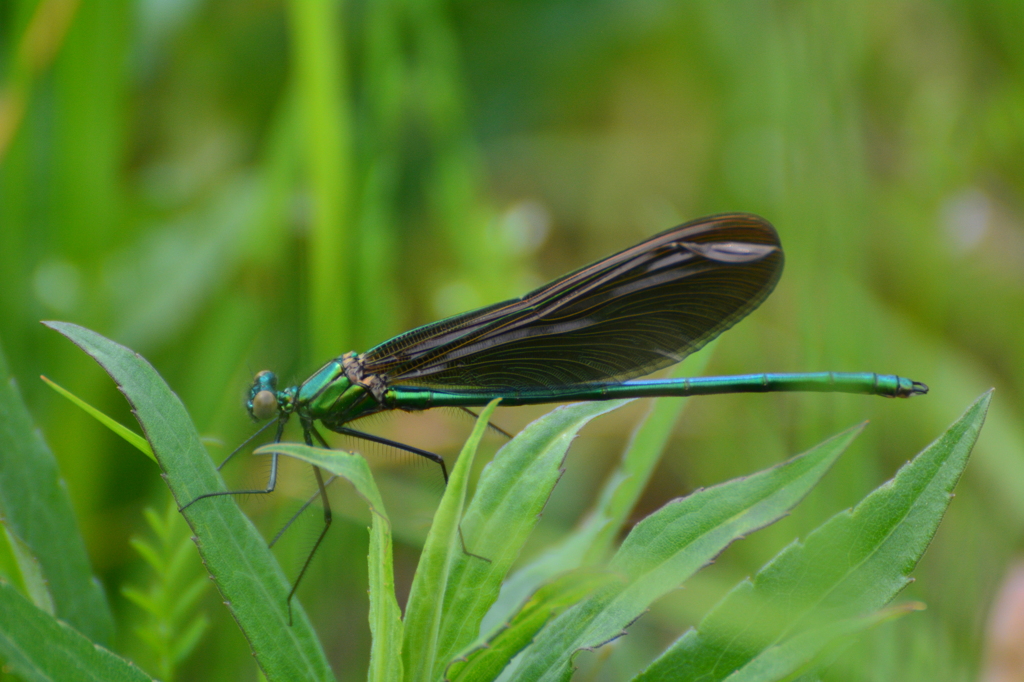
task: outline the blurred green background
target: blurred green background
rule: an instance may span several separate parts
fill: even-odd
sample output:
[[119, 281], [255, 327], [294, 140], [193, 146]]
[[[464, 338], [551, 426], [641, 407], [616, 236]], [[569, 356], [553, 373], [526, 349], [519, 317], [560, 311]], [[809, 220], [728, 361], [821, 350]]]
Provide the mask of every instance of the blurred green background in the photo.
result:
[[[218, 461], [254, 429], [241, 407], [250, 377], [264, 367], [295, 383], [340, 352], [365, 349], [413, 326], [513, 295], [683, 221], [714, 212], [751, 211], [775, 223], [787, 252], [787, 269], [773, 297], [716, 345], [707, 373], [834, 370], [897, 373], [930, 384], [929, 396], [906, 401], [830, 395], [721, 396], [692, 400], [636, 518], [678, 495], [771, 465], [862, 419], [873, 423], [821, 485], [788, 519], [730, 548], [715, 564], [654, 608], [614, 645], [580, 657], [580, 679], [621, 680], [638, 670], [738, 581], [830, 515], [855, 503], [940, 432], [982, 389], [997, 386], [992, 412], [956, 499], [904, 597], [925, 601], [929, 609], [885, 626], [838, 660], [828, 680], [979, 680], [989, 640], [1013, 635], [986, 625], [1024, 536], [1024, 77], [1024, 5], [1017, 0], [866, 0], [862, 2], [667, 0], [468, 2], [397, 0], [340, 3], [260, 0], [1, 0], [0, 16], [0, 342], [38, 424], [58, 457], [95, 567], [112, 601], [119, 627], [115, 649], [157, 674], [154, 652], [135, 631], [146, 619], [120, 590], [155, 580], [128, 538], [151, 535], [141, 509], [165, 509], [168, 496], [153, 465], [38, 381], [44, 373], [126, 423], [134, 424], [124, 401], [98, 366], [37, 321], [58, 318], [84, 324], [144, 354], [180, 394]], [[338, 519], [300, 591], [341, 680], [361, 678], [368, 661], [365, 510], [348, 488], [334, 486]], [[588, 427], [574, 445], [529, 555], [572, 527], [647, 406], [638, 403]], [[336, 444], [365, 451], [379, 473], [395, 528], [398, 598], [405, 595], [441, 484], [434, 466], [342, 439]], [[258, 673], [244, 641], [211, 587], [198, 607], [211, 624], [177, 674], [180, 679], [255, 680]], [[453, 457], [472, 422], [456, 413], [381, 418], [366, 428]], [[312, 489], [312, 475], [296, 466], [272, 498], [241, 501], [269, 538]], [[318, 531], [313, 517], [288, 534], [277, 555], [292, 576]], [[252, 457], [226, 471], [234, 485], [262, 485], [267, 463]], [[498, 425], [516, 431], [544, 410], [498, 410]], [[194, 549], [185, 571], [203, 575]]]

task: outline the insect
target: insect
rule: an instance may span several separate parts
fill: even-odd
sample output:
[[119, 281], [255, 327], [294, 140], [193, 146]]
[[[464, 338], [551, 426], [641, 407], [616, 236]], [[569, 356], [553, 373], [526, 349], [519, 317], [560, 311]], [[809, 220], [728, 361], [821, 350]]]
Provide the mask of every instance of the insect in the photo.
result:
[[[927, 393], [928, 386], [902, 377], [869, 373], [760, 374], [676, 379], [637, 379], [682, 360], [755, 309], [771, 293], [782, 273], [784, 258], [778, 235], [770, 223], [755, 214], [734, 213], [706, 217], [669, 229], [625, 250], [563, 276], [523, 296], [412, 329], [361, 354], [350, 352], [332, 359], [300, 385], [278, 389], [276, 374], [266, 370], [256, 375], [246, 405], [255, 420], [277, 419], [276, 440], [280, 440], [285, 423], [293, 416], [299, 419], [306, 443], [328, 447], [315, 422], [332, 431], [405, 450], [438, 463], [447, 481], [444, 459], [433, 453], [356, 430], [349, 425], [362, 417], [389, 410], [419, 411], [439, 407], [471, 408], [501, 397], [503, 406], [633, 398], [751, 392], [796, 391], [839, 392], [904, 397]], [[257, 490], [212, 492], [195, 499], [226, 494], [273, 492], [276, 484], [278, 455], [273, 453], [267, 487]], [[313, 548], [314, 554], [330, 524], [331, 514], [320, 469], [314, 468], [325, 513], [325, 527]], [[310, 563], [307, 558], [295, 586]]]

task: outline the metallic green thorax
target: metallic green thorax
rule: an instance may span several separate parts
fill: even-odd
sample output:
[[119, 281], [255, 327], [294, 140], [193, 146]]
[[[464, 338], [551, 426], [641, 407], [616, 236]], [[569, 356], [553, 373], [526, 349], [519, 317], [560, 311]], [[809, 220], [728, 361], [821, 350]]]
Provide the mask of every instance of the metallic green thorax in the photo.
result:
[[385, 409], [384, 404], [385, 381], [374, 375], [364, 376], [360, 359], [353, 351], [327, 363], [300, 385], [277, 390], [277, 377], [273, 372], [264, 371], [257, 374], [249, 393], [247, 404], [249, 415], [260, 421], [278, 415], [286, 417], [294, 413], [305, 422], [319, 420], [329, 427], [336, 425], [340, 426], [350, 421]]

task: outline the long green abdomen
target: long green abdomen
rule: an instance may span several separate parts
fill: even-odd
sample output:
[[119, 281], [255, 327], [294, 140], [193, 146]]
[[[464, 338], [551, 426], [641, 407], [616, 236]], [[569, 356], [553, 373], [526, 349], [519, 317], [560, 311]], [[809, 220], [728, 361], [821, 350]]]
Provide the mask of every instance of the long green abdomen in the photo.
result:
[[419, 410], [447, 406], [481, 406], [498, 397], [502, 397], [502, 405], [509, 406], [629, 398], [685, 396], [735, 393], [757, 393], [795, 391], [814, 392], [837, 392], [894, 397], [908, 397], [928, 392], [927, 386], [902, 377], [869, 373], [844, 373], [823, 372], [792, 374], [759, 374], [679, 379], [637, 380], [624, 382], [570, 386], [558, 388], [497, 391], [430, 389], [409, 387], [393, 387], [387, 395], [394, 408]]

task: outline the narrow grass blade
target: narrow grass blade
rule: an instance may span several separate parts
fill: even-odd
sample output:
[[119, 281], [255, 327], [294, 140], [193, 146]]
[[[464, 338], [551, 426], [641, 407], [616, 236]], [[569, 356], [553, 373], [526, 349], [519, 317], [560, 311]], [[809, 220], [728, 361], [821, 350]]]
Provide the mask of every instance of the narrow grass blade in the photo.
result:
[[[443, 605], [446, 599], [446, 589], [453, 564], [465, 556], [465, 551], [476, 552], [474, 547], [463, 548], [460, 538], [460, 528], [472, 462], [488, 421], [499, 401], [494, 400], [481, 411], [475, 427], [460, 454], [448, 483], [445, 493], [436, 512], [422, 552], [411, 589], [406, 611], [403, 657], [407, 682], [432, 682], [437, 679], [436, 670], [447, 663], [438, 659], [439, 636], [444, 614]], [[491, 559], [482, 555], [470, 559], [486, 563]]]
[[368, 677], [369, 682], [390, 682], [404, 678], [402, 654], [403, 636], [402, 615], [395, 594], [392, 538], [386, 517], [378, 521], [374, 519], [368, 551], [369, 619], [372, 641]]
[[276, 452], [300, 459], [348, 480], [367, 503], [372, 513], [368, 559], [369, 595], [370, 599], [369, 620], [372, 639], [368, 679], [372, 682], [389, 682], [403, 679], [401, 650], [403, 638], [403, 627], [394, 587], [392, 540], [390, 521], [366, 460], [359, 455], [335, 450], [330, 450], [294, 443], [275, 443], [258, 448], [254, 454]]
[[503, 581], [537, 523], [544, 507], [561, 475], [566, 452], [579, 430], [595, 417], [618, 408], [627, 401], [612, 401], [597, 403], [579, 403], [558, 408], [531, 424], [513, 440], [504, 446], [483, 471], [461, 525], [463, 536], [472, 553], [487, 557], [487, 562], [461, 552], [454, 556], [444, 596], [444, 610], [438, 638], [438, 661], [435, 677], [462, 651], [478, 643], [482, 619], [498, 597]]
[[624, 584], [609, 587], [563, 613], [542, 631], [515, 671], [515, 679], [546, 680], [567, 680], [573, 672], [572, 660], [579, 650], [597, 648], [625, 634], [625, 629], [645, 611], [653, 600], [676, 588], [734, 541], [781, 518], [809, 492], [863, 428], [855, 427], [828, 440], [809, 451], [784, 463], [748, 477], [736, 479], [671, 502], [636, 525], [611, 561], [608, 568], [625, 576]]
[[40, 376], [40, 379], [60, 394], [79, 407], [91, 416], [155, 462], [156, 458], [148, 442], [141, 436], [122, 424], [103, 413], [61, 386], [44, 376]]
[[4, 663], [4, 672], [13, 673], [26, 682], [142, 682], [152, 680], [132, 663], [121, 658], [93, 642], [65, 623], [37, 608], [9, 584], [0, 580], [0, 658]]
[[358, 267], [337, 268], [337, 256], [358, 239], [353, 228], [352, 207], [354, 184], [351, 119], [348, 82], [347, 50], [344, 42], [346, 18], [338, 4], [295, 0], [286, 4], [291, 32], [290, 41], [294, 84], [299, 111], [299, 126], [304, 154], [304, 176], [308, 178], [311, 206], [307, 239], [306, 295], [309, 319], [317, 321], [306, 330], [311, 340], [311, 357], [329, 357], [339, 343], [347, 347], [352, 328], [356, 328], [353, 304]]
[[[228, 495], [202, 500], [183, 512], [192, 529], [201, 555], [225, 601], [249, 642], [260, 666], [269, 680], [334, 680], [325, 656], [300, 604], [293, 604], [294, 625], [289, 625], [289, 615], [286, 601], [290, 585], [263, 539]], [[148, 362], [130, 350], [78, 325], [60, 322], [47, 322], [48, 326], [65, 335], [94, 359], [109, 373], [128, 400], [158, 460], [173, 495], [180, 506], [205, 493], [224, 489], [224, 483], [215, 470], [181, 402]]]
[[37, 560], [44, 574], [58, 616], [96, 642], [107, 643], [113, 635], [113, 619], [103, 592], [93, 576], [83, 541], [79, 533], [67, 490], [60, 478], [56, 460], [36, 428], [9, 372], [4, 356], [0, 351], [0, 511], [12, 532], [23, 541]]
[[882, 607], [910, 582], [909, 575], [932, 539], [982, 426], [991, 396], [988, 392], [974, 402], [957, 422], [909, 463], [903, 466], [894, 478], [871, 493], [855, 509], [842, 512], [811, 533], [803, 543], [790, 544], [752, 579], [741, 583], [710, 612], [695, 630], [688, 631], [636, 679], [645, 682], [699, 680], [706, 682], [722, 680], [782, 639], [844, 619], [858, 617]]
[[37, 559], [23, 540], [13, 533], [4, 519], [0, 516], [0, 578], [10, 583], [30, 600], [34, 605], [50, 615], [54, 614], [53, 598], [49, 591], [43, 571]]

